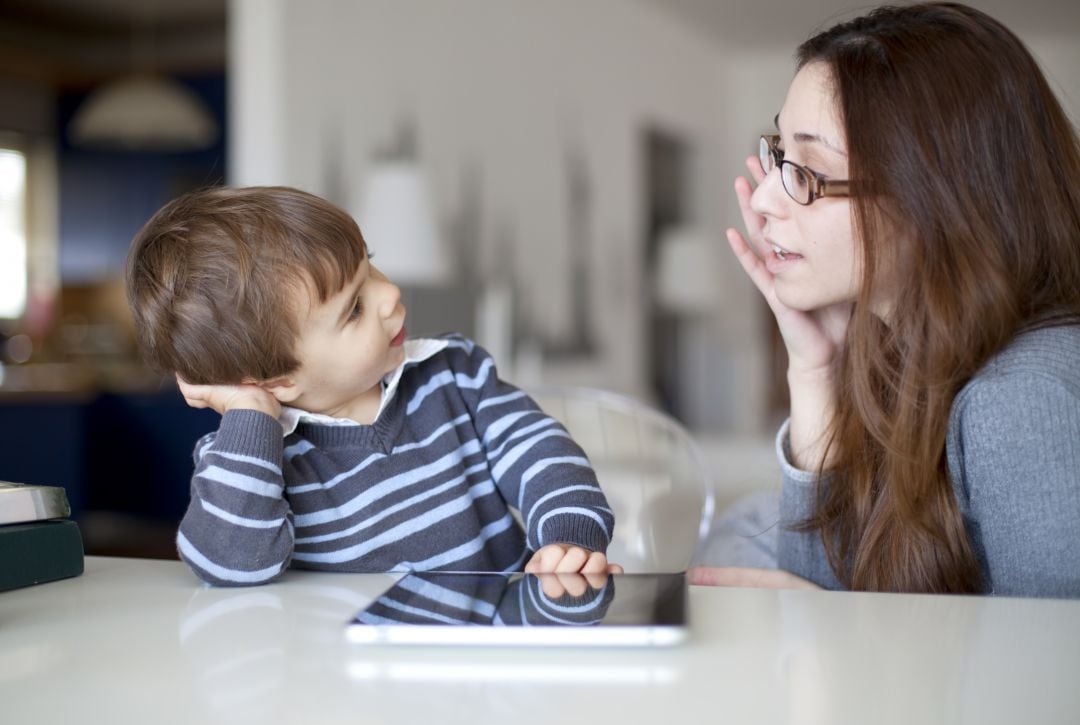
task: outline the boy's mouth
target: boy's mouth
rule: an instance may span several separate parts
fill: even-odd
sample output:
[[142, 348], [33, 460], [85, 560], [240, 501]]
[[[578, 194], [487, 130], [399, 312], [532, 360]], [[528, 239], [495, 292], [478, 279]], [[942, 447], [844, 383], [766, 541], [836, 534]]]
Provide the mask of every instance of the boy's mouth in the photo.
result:
[[390, 345], [393, 347], [401, 346], [404, 343], [406, 335], [406, 327], [403, 325], [401, 329], [397, 335], [391, 340]]

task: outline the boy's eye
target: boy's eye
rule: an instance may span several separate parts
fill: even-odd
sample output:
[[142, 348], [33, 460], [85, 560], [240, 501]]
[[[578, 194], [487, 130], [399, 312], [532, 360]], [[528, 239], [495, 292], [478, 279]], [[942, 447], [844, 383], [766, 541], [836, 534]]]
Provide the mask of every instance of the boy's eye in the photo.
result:
[[354, 302], [354, 304], [349, 314], [348, 318], [350, 321], [359, 318], [362, 314], [362, 307], [361, 300], [358, 295]]

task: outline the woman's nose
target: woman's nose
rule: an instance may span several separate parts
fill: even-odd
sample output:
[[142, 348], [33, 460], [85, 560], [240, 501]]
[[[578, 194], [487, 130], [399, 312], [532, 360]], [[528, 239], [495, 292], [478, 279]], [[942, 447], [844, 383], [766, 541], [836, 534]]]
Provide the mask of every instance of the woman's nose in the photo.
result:
[[758, 186], [753, 191], [750, 202], [751, 209], [758, 215], [769, 217], [777, 217], [781, 215], [788, 197], [783, 187], [780, 173], [775, 168], [772, 172], [768, 173]]

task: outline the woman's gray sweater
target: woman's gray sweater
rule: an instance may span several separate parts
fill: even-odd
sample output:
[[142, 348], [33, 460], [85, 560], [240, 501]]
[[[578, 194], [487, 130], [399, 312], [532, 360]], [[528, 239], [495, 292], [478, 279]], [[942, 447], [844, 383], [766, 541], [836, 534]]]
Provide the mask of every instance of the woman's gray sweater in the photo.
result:
[[[1080, 597], [1080, 326], [1060, 326], [1023, 333], [993, 358], [960, 390], [951, 409], [946, 445], [949, 472], [968, 534], [979, 560], [985, 593], [997, 595], [1047, 597]], [[783, 471], [778, 554], [778, 566], [832, 590], [842, 588], [829, 566], [819, 532], [799, 533], [789, 527], [807, 518], [813, 509], [815, 474], [795, 468], [790, 462], [786, 422], [777, 437], [777, 450]]]

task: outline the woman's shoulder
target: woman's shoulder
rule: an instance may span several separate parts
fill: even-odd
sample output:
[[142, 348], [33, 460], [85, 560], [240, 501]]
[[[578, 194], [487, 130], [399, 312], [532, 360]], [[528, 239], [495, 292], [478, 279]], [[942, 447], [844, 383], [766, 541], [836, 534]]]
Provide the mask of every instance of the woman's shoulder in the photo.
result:
[[988, 361], [976, 375], [963, 386], [954, 399], [949, 422], [949, 446], [953, 455], [973, 447], [985, 452], [999, 445], [1011, 451], [1019, 438], [1036, 440], [1042, 437], [1056, 438], [1080, 427], [1080, 354], [1080, 325], [1065, 325], [1031, 330], [1021, 333]]
[[1080, 324], [1042, 327], [1020, 333], [1007, 345], [990, 359], [974, 377], [962, 389], [958, 399], [975, 389], [991, 387], [1002, 393], [1015, 388], [1019, 394], [1029, 388], [1055, 388], [1080, 397], [1080, 367], [1077, 363], [1080, 358]]

